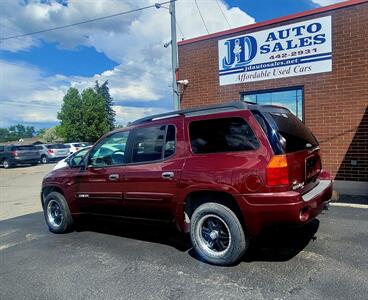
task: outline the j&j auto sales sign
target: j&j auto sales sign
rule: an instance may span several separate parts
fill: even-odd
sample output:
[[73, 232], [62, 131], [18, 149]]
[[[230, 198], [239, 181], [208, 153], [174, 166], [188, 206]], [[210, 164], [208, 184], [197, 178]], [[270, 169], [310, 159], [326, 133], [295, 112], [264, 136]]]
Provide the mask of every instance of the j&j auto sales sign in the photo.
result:
[[320, 18], [243, 35], [221, 40], [218, 41], [219, 53], [219, 69], [220, 85], [224, 85], [287, 77], [311, 74], [323, 72], [328, 72], [332, 70], [331, 26], [331, 16]]

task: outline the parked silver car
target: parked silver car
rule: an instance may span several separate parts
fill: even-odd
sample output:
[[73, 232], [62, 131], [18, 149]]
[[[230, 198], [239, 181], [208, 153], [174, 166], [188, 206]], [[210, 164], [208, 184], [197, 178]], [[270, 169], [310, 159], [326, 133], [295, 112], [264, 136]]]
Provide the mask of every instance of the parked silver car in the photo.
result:
[[40, 155], [40, 159], [41, 163], [45, 164], [51, 161], [58, 161], [65, 158], [66, 157], [70, 154], [70, 150], [69, 147], [63, 144], [39, 144], [41, 145], [36, 145], [38, 151], [39, 151]]

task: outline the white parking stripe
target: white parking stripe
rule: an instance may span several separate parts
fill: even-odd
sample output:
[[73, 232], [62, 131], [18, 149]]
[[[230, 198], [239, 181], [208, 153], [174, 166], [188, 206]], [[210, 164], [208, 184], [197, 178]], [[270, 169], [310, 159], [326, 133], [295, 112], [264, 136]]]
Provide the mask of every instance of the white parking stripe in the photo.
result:
[[332, 206], [341, 207], [348, 207], [357, 208], [368, 209], [368, 205], [364, 204], [358, 204], [346, 203], [330, 202], [331, 207]]

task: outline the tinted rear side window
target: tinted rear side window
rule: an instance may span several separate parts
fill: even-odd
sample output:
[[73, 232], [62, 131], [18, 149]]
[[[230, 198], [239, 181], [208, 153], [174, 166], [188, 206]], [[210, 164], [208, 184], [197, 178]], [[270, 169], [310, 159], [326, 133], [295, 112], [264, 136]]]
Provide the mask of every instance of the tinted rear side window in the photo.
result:
[[254, 150], [258, 148], [259, 144], [251, 128], [243, 118], [237, 117], [232, 118], [226, 118], [206, 120], [196, 121], [191, 122], [189, 126], [189, 131], [192, 149], [193, 153], [209, 153], [239, 151]]
[[22, 146], [16, 146], [14, 150], [24, 151], [27, 150], [36, 150], [35, 146], [31, 145], [26, 145]]

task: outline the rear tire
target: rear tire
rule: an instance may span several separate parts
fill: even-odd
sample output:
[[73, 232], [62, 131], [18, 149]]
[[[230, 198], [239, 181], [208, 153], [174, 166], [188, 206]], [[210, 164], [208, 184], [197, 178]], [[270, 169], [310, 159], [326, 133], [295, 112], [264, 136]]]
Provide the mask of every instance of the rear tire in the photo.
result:
[[8, 159], [4, 159], [3, 162], [3, 167], [6, 169], [12, 168], [13, 165], [10, 163]]
[[47, 164], [49, 160], [48, 159], [46, 155], [42, 155], [44, 156], [41, 156], [41, 163], [43, 164]]
[[73, 225], [73, 219], [67, 203], [63, 195], [57, 192], [50, 192], [46, 197], [44, 205], [44, 213], [45, 219], [50, 231], [54, 233], [62, 233], [71, 232]]
[[212, 264], [221, 265], [231, 265], [237, 262], [244, 254], [249, 244], [241, 224], [235, 213], [229, 208], [223, 205], [216, 203], [206, 203], [199, 206], [194, 212], [191, 218], [190, 236], [194, 249], [199, 256], [206, 261]]

